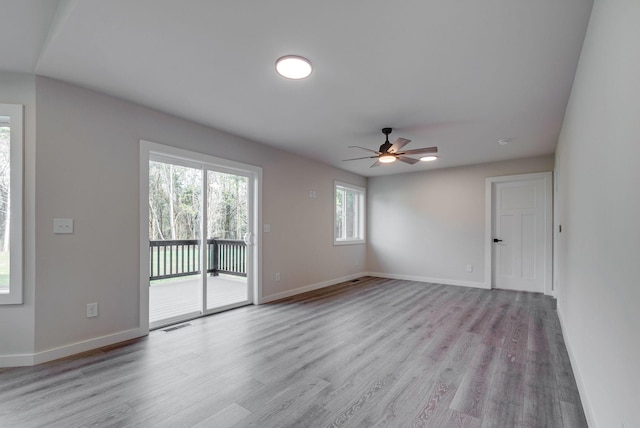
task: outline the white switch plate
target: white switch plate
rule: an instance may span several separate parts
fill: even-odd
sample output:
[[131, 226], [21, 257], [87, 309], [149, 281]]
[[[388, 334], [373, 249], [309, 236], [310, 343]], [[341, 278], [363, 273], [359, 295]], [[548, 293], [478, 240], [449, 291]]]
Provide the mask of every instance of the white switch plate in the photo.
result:
[[73, 219], [54, 219], [54, 234], [72, 234], [73, 232]]
[[264, 224], [263, 227], [263, 232], [265, 233], [269, 233], [270, 231], [270, 224]]
[[467, 265], [466, 268], [467, 272], [472, 272], [473, 270], [473, 266], [471, 265]]
[[88, 304], [87, 305], [86, 314], [87, 318], [96, 317], [98, 316], [98, 303], [90, 303]]

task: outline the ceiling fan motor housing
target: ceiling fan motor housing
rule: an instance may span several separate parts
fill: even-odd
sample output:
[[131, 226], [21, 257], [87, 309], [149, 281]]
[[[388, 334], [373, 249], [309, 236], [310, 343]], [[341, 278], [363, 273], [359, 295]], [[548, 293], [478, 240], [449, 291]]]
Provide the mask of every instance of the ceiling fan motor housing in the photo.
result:
[[392, 145], [389, 141], [388, 137], [391, 132], [392, 132], [392, 128], [384, 128], [383, 127], [382, 132], [386, 137], [386, 139], [384, 143], [380, 146], [379, 151], [382, 153], [386, 153]]

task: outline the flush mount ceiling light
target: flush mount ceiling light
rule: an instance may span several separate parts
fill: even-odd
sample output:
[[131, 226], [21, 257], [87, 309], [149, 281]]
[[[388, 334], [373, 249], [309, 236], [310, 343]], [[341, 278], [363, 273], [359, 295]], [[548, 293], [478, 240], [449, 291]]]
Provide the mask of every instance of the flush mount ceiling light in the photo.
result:
[[438, 157], [436, 156], [431, 155], [429, 156], [425, 156], [420, 158], [420, 161], [428, 162], [430, 161], [434, 161], [438, 159]]
[[504, 138], [506, 139], [502, 139], [498, 140], [498, 144], [502, 146], [504, 146], [510, 143], [513, 140], [510, 138]]
[[289, 79], [295, 79], [293, 80], [303, 79], [309, 76], [312, 71], [312, 67], [310, 61], [303, 57], [292, 55], [288, 55], [280, 58], [276, 61], [276, 70], [280, 75]]

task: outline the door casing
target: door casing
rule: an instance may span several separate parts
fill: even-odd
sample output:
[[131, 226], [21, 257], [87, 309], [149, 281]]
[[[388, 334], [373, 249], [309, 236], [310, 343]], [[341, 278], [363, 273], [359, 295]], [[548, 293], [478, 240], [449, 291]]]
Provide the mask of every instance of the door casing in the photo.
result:
[[252, 257], [248, 258], [248, 268], [254, 274], [247, 280], [251, 291], [253, 305], [262, 303], [262, 251], [260, 227], [262, 220], [262, 168], [257, 166], [242, 163], [175, 147], [144, 140], [140, 140], [140, 181], [139, 185], [140, 199], [140, 262], [139, 325], [142, 332], [149, 333], [149, 274], [148, 251], [149, 233], [148, 229], [149, 213], [149, 191], [148, 187], [149, 175], [149, 160], [153, 157], [164, 157], [178, 163], [182, 160], [187, 166], [193, 162], [209, 165], [224, 172], [237, 173], [249, 176], [254, 189], [251, 204], [253, 208], [253, 214], [250, 227], [253, 233]]
[[495, 197], [494, 190], [496, 182], [497, 183], [538, 180], [544, 180], [545, 196], [545, 206], [544, 210], [545, 224], [544, 262], [544, 295], [554, 295], [553, 284], [553, 218], [552, 214], [553, 192], [553, 175], [551, 171], [545, 172], [504, 176], [486, 178], [485, 185], [485, 275], [484, 284], [485, 288], [494, 288], [493, 280], [494, 260], [493, 244], [494, 214], [493, 209]]

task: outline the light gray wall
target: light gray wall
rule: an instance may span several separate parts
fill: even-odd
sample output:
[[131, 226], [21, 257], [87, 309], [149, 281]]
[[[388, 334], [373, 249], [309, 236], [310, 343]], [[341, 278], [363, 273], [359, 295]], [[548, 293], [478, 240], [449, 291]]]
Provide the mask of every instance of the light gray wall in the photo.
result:
[[[364, 245], [336, 247], [332, 245], [333, 215], [333, 179], [365, 186], [365, 178], [133, 104], [48, 78], [37, 77], [36, 81], [37, 129], [35, 246], [35, 316], [32, 309], [17, 308], [32, 327], [35, 319], [35, 333], [25, 330], [27, 341], [35, 342], [35, 351], [40, 352], [138, 327], [139, 273], [139, 140], [143, 139], [263, 167], [263, 222], [271, 224], [271, 232], [263, 236], [264, 267], [263, 294], [268, 296], [358, 273], [364, 266], [356, 266], [355, 259], [365, 260]], [[74, 235], [53, 235], [53, 218], [74, 218]], [[86, 319], [85, 309], [88, 302], [99, 302], [99, 318]], [[13, 342], [0, 353], [12, 353], [25, 347]], [[308, 199], [309, 190], [316, 190], [317, 199]], [[275, 271], [281, 272], [282, 281], [274, 281]], [[6, 317], [14, 326], [15, 320], [9, 313]]]
[[[369, 210], [367, 268], [371, 272], [406, 278], [459, 285], [481, 286], [484, 281], [485, 245], [485, 179], [489, 177], [547, 171], [553, 170], [553, 156], [548, 156], [397, 175], [370, 178], [368, 185], [368, 204]], [[466, 272], [466, 265], [473, 265], [473, 273]]]
[[35, 307], [34, 284], [34, 253], [35, 249], [33, 228], [34, 222], [34, 213], [35, 145], [35, 119], [36, 113], [35, 90], [35, 77], [20, 74], [1, 72], [0, 77], [0, 103], [11, 104], [19, 104], [24, 106], [23, 124], [24, 128], [24, 187], [25, 191], [24, 200], [24, 261], [25, 269], [23, 277], [24, 305], [0, 305], [0, 356], [18, 356], [32, 354], [34, 350], [34, 315]]
[[640, 284], [639, 278], [640, 254], [640, 58], [637, 51], [640, 38], [640, 3], [636, 0], [596, 0], [594, 6], [558, 146], [556, 159], [558, 190], [557, 194], [558, 218], [563, 230], [557, 237], [559, 290], [558, 307], [581, 393], [592, 427], [619, 427], [624, 419], [627, 428], [640, 424]]

